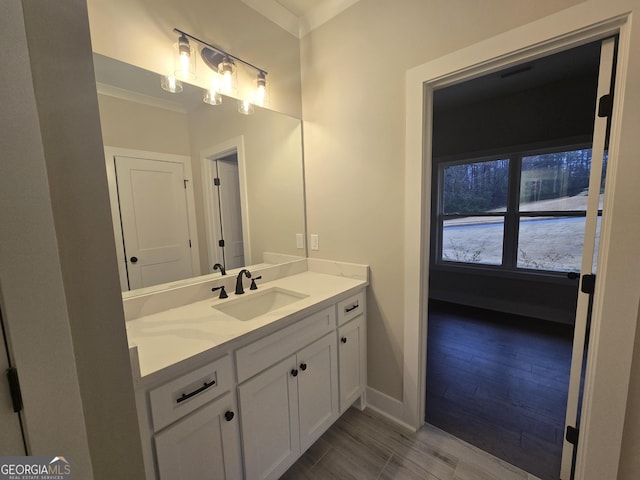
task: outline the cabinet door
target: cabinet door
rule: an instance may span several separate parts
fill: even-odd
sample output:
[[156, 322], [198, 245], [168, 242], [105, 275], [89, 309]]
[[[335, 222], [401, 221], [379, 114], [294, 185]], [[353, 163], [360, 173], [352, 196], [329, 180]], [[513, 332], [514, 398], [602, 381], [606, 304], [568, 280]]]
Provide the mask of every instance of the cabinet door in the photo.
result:
[[338, 417], [337, 343], [334, 332], [323, 337], [301, 351], [297, 354], [298, 366], [298, 384], [301, 451], [304, 451], [319, 438]]
[[204, 406], [155, 435], [155, 441], [159, 480], [226, 479], [242, 479], [242, 471], [238, 417], [232, 395], [228, 393], [219, 399]]
[[298, 402], [296, 356], [291, 356], [239, 386], [239, 399], [242, 416], [242, 440], [244, 449], [245, 471], [247, 479], [263, 479], [278, 478], [296, 460], [300, 453], [298, 413]]
[[349, 408], [353, 403], [362, 393], [366, 384], [365, 376], [366, 360], [365, 356], [366, 352], [364, 345], [365, 340], [364, 333], [364, 316], [362, 315], [340, 328], [338, 332], [339, 340], [339, 366], [340, 388], [340, 411], [342, 412]]

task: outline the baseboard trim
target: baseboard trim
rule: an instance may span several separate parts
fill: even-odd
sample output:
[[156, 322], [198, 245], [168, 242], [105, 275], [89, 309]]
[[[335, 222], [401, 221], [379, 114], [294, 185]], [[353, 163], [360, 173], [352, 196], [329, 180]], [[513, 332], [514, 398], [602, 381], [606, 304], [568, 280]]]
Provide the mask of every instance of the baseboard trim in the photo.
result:
[[409, 431], [414, 432], [417, 430], [416, 429], [402, 420], [404, 416], [404, 403], [371, 387], [367, 387], [366, 396], [366, 406], [375, 412]]

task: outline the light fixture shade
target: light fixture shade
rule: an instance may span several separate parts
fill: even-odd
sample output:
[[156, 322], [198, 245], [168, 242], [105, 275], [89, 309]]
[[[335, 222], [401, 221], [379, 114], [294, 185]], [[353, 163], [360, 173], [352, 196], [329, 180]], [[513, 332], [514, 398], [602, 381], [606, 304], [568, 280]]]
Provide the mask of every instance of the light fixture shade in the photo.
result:
[[209, 89], [211, 90], [205, 90], [203, 98], [203, 102], [208, 104], [211, 105], [218, 105], [222, 104], [222, 97], [220, 93], [214, 89]]
[[254, 104], [251, 102], [247, 100], [238, 100], [238, 112], [245, 115], [250, 115], [254, 114]]
[[256, 89], [255, 104], [261, 106], [265, 106], [267, 102], [267, 88], [266, 75], [264, 71], [260, 71], [257, 77], [256, 82]]
[[227, 56], [225, 56], [218, 66], [218, 73], [222, 76], [222, 80], [221, 91], [226, 94], [230, 94], [234, 92], [236, 88], [236, 66], [232, 59]]
[[170, 93], [179, 93], [183, 91], [183, 87], [181, 82], [171, 75], [161, 76], [161, 88], [166, 91]]
[[196, 56], [195, 46], [191, 45], [187, 37], [182, 33], [174, 47], [174, 73], [177, 78], [183, 80], [194, 80], [196, 77]]

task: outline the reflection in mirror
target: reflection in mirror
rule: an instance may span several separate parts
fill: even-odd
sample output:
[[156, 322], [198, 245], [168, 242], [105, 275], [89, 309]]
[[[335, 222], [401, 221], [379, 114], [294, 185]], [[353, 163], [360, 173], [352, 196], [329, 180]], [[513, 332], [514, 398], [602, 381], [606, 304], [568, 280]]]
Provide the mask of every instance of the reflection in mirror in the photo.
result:
[[237, 100], [223, 96], [221, 105], [211, 105], [203, 102], [204, 90], [183, 82], [183, 91], [177, 95], [162, 91], [159, 75], [94, 53], [94, 59], [101, 121], [122, 291], [133, 291], [129, 295], [169, 287], [167, 283], [205, 275], [221, 275], [214, 265], [219, 264], [227, 270], [276, 263], [306, 256], [302, 241], [305, 234], [301, 122], [297, 119], [259, 107], [252, 116], [238, 113]]

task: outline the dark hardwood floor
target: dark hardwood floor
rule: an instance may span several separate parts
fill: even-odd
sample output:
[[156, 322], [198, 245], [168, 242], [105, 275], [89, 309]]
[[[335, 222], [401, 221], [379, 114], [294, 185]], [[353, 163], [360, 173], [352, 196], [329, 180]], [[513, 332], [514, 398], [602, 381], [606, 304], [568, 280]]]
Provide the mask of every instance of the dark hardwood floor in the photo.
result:
[[572, 346], [572, 327], [533, 319], [430, 300], [428, 329], [427, 368], [426, 421], [435, 426], [545, 480], [557, 480], [559, 476]]

